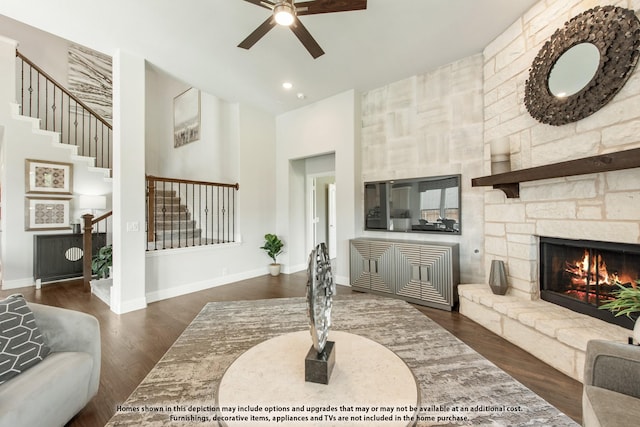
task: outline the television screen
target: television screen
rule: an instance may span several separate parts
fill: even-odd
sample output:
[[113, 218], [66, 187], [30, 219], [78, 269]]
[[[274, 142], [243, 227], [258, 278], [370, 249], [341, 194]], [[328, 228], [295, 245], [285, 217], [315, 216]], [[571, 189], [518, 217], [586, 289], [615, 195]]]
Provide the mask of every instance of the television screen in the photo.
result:
[[364, 183], [365, 230], [380, 230], [406, 232], [430, 232], [459, 234], [461, 230], [460, 193], [460, 175], [447, 175], [449, 176], [426, 177], [409, 179], [369, 182]]

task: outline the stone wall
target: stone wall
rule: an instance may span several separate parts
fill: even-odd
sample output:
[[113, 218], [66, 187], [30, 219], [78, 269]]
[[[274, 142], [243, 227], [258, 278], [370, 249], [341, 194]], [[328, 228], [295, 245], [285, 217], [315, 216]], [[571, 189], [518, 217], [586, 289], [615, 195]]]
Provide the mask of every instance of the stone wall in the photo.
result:
[[[601, 110], [578, 122], [557, 127], [539, 123], [530, 116], [524, 105], [524, 90], [530, 65], [545, 41], [570, 18], [597, 5], [613, 4], [640, 11], [640, 0], [609, 1], [591, 0], [546, 0], [538, 3], [488, 46], [484, 50], [484, 176], [491, 173], [491, 146], [501, 144], [509, 146], [511, 170], [542, 165], [633, 148], [640, 147], [640, 67], [636, 69], [624, 88]], [[520, 199], [508, 199], [500, 190], [485, 191], [484, 226], [485, 272], [492, 259], [503, 259], [507, 266], [511, 295], [527, 299], [538, 299], [538, 236], [640, 243], [640, 171], [636, 169], [537, 181], [520, 184]]]
[[[462, 174], [462, 232], [460, 236], [429, 234], [405, 233], [363, 232], [368, 237], [406, 238], [416, 240], [461, 242], [460, 250], [461, 282], [474, 283], [485, 279], [482, 269], [483, 223], [483, 192], [470, 186], [472, 178], [483, 174], [483, 56], [479, 54], [410, 78], [362, 94], [362, 182], [368, 181], [458, 174]], [[364, 198], [362, 184], [360, 196]]]

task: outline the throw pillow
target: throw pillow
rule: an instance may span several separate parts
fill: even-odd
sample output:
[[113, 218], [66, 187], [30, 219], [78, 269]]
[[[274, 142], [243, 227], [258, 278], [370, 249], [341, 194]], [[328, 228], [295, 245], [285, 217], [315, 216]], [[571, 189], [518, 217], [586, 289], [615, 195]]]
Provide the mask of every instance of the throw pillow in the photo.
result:
[[50, 349], [46, 344], [37, 325], [33, 314], [22, 295], [14, 294], [0, 301], [0, 385], [43, 360], [49, 354]]

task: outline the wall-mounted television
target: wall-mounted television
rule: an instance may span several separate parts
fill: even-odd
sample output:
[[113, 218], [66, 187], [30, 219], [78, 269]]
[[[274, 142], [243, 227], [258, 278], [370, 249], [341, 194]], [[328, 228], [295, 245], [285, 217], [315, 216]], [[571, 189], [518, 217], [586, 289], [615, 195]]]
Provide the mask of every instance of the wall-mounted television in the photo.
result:
[[441, 176], [369, 182], [364, 182], [364, 198], [365, 230], [372, 230], [402, 232], [433, 233], [442, 233], [461, 234], [461, 214], [460, 175]]

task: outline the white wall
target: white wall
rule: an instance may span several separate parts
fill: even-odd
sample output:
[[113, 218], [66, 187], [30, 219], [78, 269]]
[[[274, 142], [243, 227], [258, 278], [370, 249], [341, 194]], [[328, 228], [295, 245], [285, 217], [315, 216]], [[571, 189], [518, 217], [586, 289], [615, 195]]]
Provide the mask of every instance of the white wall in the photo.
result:
[[146, 174], [164, 177], [227, 183], [239, 183], [240, 188], [237, 194], [237, 243], [148, 252], [146, 256], [146, 293], [149, 302], [261, 275], [267, 273], [268, 258], [261, 249], [264, 233], [275, 228], [275, 121], [272, 115], [250, 108], [227, 102], [213, 95], [201, 91], [201, 139], [177, 148], [173, 144], [173, 98], [191, 86], [152, 66], [147, 66], [146, 95]]
[[146, 168], [147, 174], [165, 177], [229, 183], [235, 183], [238, 179], [237, 142], [234, 138], [236, 130], [233, 125], [234, 106], [206, 92], [201, 92], [201, 138], [175, 149], [173, 141], [173, 102], [175, 97], [191, 87], [187, 84], [176, 79], [161, 70], [148, 65], [147, 72], [147, 102], [148, 110], [146, 116], [146, 153], [147, 157]]
[[63, 86], [68, 87], [68, 49], [71, 43], [66, 40], [2, 15], [0, 15], [0, 35], [10, 38], [18, 42], [18, 50], [37, 65], [44, 69], [52, 77]]
[[276, 150], [276, 177], [277, 225], [274, 232], [281, 236], [286, 245], [286, 252], [279, 259], [287, 272], [299, 271], [305, 268], [309, 254], [305, 245], [305, 179], [306, 171], [305, 164], [299, 160], [335, 152], [335, 169], [337, 209], [337, 240], [336, 281], [341, 284], [349, 284], [349, 263], [348, 240], [356, 236], [357, 178], [359, 171], [359, 98], [354, 91], [348, 91], [303, 108], [278, 116], [276, 122], [276, 131], [278, 144]]
[[275, 229], [276, 195], [275, 176], [275, 121], [272, 115], [248, 107], [236, 105], [227, 105], [223, 116], [229, 129], [228, 136], [233, 143], [236, 154], [228, 157], [231, 165], [237, 157], [238, 180], [240, 187], [238, 194], [238, 232], [241, 238], [238, 243], [148, 252], [146, 262], [146, 286], [147, 298], [150, 302], [266, 274], [269, 259], [260, 247], [264, 241], [263, 237], [265, 233]]

